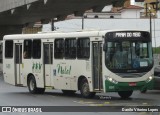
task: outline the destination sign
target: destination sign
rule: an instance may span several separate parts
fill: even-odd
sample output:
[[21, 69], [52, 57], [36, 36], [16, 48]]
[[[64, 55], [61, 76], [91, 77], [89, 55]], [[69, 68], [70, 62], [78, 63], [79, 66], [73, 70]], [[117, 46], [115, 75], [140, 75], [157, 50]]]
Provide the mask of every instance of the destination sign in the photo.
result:
[[115, 32], [114, 35], [115, 38], [127, 38], [125, 37], [130, 38], [132, 37], [137, 38], [142, 37], [141, 34], [141, 32]]
[[140, 40], [149, 41], [151, 40], [150, 35], [150, 33], [146, 31], [117, 31], [113, 32], [110, 32], [106, 33], [106, 43], [108, 41], [123, 40], [138, 40], [136, 41]]

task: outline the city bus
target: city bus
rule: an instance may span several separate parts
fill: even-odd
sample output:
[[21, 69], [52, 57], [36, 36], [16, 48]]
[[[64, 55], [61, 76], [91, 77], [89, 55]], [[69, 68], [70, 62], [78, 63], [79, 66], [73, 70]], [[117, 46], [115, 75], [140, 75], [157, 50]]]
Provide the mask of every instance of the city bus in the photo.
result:
[[9, 35], [4, 36], [3, 43], [3, 69], [4, 81], [10, 84], [17, 86], [28, 86], [29, 92], [35, 94], [40, 93], [44, 93], [46, 88], [49, 88], [61, 90], [66, 94], [73, 94], [79, 90], [83, 98], [89, 98], [94, 97], [96, 93], [117, 92], [121, 98], [129, 98], [132, 94], [134, 90], [145, 90], [153, 88], [153, 63], [152, 44], [151, 40], [150, 33], [146, 31], [134, 30], [98, 30], [86, 31], [82, 31], [72, 32], [54, 32], [31, 34]]

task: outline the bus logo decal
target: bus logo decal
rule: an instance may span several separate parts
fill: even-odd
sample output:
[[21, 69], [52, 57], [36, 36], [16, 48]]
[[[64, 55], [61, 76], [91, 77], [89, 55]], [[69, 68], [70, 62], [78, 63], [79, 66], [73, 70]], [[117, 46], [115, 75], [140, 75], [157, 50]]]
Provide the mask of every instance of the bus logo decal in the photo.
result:
[[58, 68], [57, 73], [60, 74], [65, 74], [70, 75], [71, 71], [71, 66], [67, 67], [68, 66], [62, 67], [59, 63], [57, 66]]
[[10, 64], [6, 64], [6, 68], [10, 69]]
[[33, 61], [32, 69], [33, 73], [41, 73], [41, 70], [42, 64], [39, 63], [41, 62], [37, 63], [38, 62], [34, 63]]

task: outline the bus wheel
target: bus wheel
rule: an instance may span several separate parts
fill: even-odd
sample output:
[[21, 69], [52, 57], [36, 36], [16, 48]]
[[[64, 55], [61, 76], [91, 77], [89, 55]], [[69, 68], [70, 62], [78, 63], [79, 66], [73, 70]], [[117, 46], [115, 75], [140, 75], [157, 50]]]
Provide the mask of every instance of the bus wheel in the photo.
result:
[[121, 98], [124, 99], [128, 98], [132, 95], [133, 91], [119, 91], [118, 93]]
[[147, 89], [142, 90], [139, 92], [143, 93], [146, 93], [147, 91]]
[[45, 88], [37, 88], [38, 90], [37, 94], [38, 93], [39, 94], [43, 94], [45, 92]]
[[82, 96], [85, 98], [93, 98], [94, 97], [96, 93], [94, 92], [90, 92], [89, 87], [89, 85], [86, 79], [84, 79], [83, 81], [82, 79], [80, 91]]
[[74, 95], [76, 91], [72, 90], [62, 90], [63, 94], [68, 95]]
[[37, 88], [36, 83], [36, 81], [34, 77], [35, 76], [31, 76], [28, 80], [28, 84], [27, 82], [28, 88], [30, 93], [35, 94], [40, 94], [44, 93], [45, 89], [43, 88]]

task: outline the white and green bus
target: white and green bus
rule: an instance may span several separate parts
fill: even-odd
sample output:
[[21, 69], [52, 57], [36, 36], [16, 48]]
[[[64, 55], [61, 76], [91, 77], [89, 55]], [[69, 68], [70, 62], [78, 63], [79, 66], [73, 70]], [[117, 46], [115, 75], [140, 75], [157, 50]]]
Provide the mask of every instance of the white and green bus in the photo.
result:
[[62, 32], [40, 33], [35, 34], [17, 35], [8, 35], [4, 36], [3, 43], [4, 46], [3, 51], [3, 69], [4, 79], [7, 83], [18, 86], [28, 86], [29, 92], [32, 93], [44, 93], [45, 89], [48, 87], [55, 89], [59, 89], [66, 93], [74, 93], [79, 90], [82, 96], [87, 98], [92, 97], [97, 93], [106, 92], [117, 92], [123, 98], [127, 98], [131, 96], [134, 90], [141, 90], [152, 89], [153, 85], [153, 66], [152, 45], [150, 36], [149, 32], [145, 31], [131, 30], [106, 30], [104, 31], [90, 31], [68, 32], [69, 33]]

